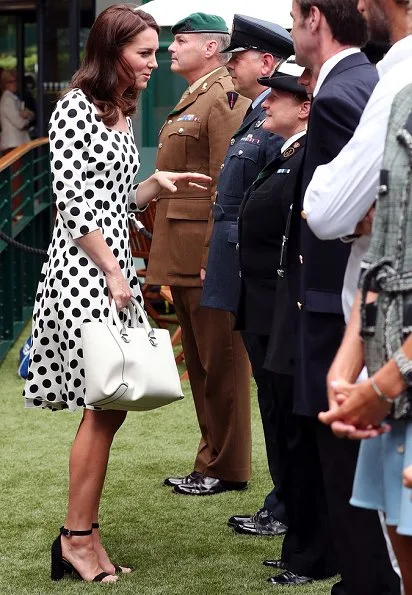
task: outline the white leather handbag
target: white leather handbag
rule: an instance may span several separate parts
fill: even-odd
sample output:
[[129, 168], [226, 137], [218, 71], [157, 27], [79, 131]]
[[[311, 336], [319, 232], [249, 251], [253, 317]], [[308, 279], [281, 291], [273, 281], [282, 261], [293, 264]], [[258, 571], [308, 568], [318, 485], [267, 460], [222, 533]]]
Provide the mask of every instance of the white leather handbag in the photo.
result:
[[[183, 398], [182, 390], [168, 330], [151, 328], [145, 312], [137, 300], [132, 298], [127, 307], [131, 315], [131, 326], [127, 327], [120, 321], [114, 300], [111, 303], [111, 319], [108, 324], [97, 322], [87, 322], [82, 325], [82, 336], [86, 389], [85, 404], [104, 409], [142, 411], [157, 408]], [[138, 314], [143, 321], [143, 327], [138, 327]]]

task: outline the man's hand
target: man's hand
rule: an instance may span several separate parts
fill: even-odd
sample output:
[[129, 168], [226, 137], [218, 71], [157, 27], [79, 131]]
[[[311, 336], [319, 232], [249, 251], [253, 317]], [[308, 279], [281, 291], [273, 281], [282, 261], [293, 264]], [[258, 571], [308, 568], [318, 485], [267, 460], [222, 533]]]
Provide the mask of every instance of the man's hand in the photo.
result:
[[407, 467], [406, 467], [403, 472], [403, 482], [406, 487], [411, 488], [412, 488], [412, 465]]
[[200, 278], [201, 284], [203, 287], [204, 282], [206, 278], [206, 270], [205, 268], [201, 268], [200, 271]]

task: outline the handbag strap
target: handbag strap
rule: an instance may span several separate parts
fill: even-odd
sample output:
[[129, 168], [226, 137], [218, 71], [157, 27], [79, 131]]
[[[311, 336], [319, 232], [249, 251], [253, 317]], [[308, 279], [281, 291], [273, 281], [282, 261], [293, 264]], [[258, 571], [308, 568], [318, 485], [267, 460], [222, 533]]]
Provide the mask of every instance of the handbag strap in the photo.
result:
[[[156, 347], [157, 343], [155, 333], [148, 320], [145, 310], [138, 301], [133, 296], [126, 306], [126, 307], [130, 314], [131, 320], [130, 328], [138, 328], [138, 315], [142, 319], [144, 328], [152, 345]], [[120, 320], [115, 301], [112, 298], [111, 305], [111, 312], [113, 323], [114, 323], [122, 338], [126, 341], [128, 341], [127, 328]]]

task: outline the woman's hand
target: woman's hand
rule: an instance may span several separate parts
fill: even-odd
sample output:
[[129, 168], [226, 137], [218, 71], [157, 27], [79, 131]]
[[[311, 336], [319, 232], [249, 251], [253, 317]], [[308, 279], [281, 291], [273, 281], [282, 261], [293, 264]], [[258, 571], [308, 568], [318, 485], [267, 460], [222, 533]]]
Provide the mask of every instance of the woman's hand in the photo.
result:
[[179, 188], [188, 187], [192, 187], [199, 190], [208, 191], [212, 178], [206, 175], [197, 173], [185, 172], [180, 173], [176, 172], [159, 171], [151, 176], [155, 179], [159, 186], [159, 191], [163, 189], [169, 190], [171, 192], [176, 192]]
[[120, 267], [117, 271], [108, 273], [106, 271], [106, 280], [109, 292], [109, 300], [114, 299], [116, 306], [117, 310], [120, 310], [126, 306], [132, 296], [131, 290], [122, 273]]
[[412, 465], [407, 467], [406, 467], [403, 472], [403, 484], [407, 487], [412, 489]]
[[332, 385], [337, 396], [336, 401], [336, 406], [328, 412], [323, 412], [319, 414], [319, 420], [326, 425], [331, 425], [334, 432], [340, 437], [347, 437], [359, 439], [374, 437], [389, 430], [389, 426], [381, 426], [381, 423], [390, 412], [390, 404], [379, 401], [369, 379], [365, 381], [357, 384], [350, 384], [344, 381], [335, 381]]

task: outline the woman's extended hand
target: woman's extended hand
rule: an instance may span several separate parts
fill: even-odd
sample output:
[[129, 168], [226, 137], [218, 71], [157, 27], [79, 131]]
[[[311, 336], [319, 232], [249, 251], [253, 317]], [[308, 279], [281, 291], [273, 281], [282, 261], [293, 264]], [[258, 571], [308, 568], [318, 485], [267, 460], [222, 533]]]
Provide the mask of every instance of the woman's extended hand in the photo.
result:
[[131, 290], [127, 282], [122, 273], [120, 268], [115, 272], [106, 273], [106, 280], [109, 292], [109, 300], [114, 299], [118, 311], [126, 306], [132, 296]]
[[153, 177], [156, 181], [161, 189], [165, 189], [175, 193], [178, 189], [186, 186], [195, 188], [199, 190], [207, 191], [209, 189], [212, 178], [209, 176], [203, 174], [188, 172], [174, 172], [160, 171], [153, 174]]

